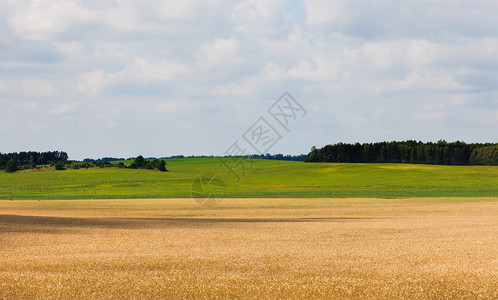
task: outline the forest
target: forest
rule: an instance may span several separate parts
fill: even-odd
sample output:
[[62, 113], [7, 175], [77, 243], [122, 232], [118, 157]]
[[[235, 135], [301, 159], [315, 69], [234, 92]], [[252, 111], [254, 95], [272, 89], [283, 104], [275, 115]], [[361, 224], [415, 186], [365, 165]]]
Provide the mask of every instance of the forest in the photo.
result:
[[494, 143], [467, 143], [459, 141], [453, 142], [448, 142], [441, 140], [436, 143], [432, 142], [425, 143], [411, 140], [399, 142], [395, 141], [389, 142], [367, 143], [362, 144], [358, 143], [353, 144], [343, 143], [329, 144], [320, 149], [313, 147], [304, 162], [328, 162], [351, 163], [404, 163], [423, 164], [446, 165], [498, 165], [498, 144]]

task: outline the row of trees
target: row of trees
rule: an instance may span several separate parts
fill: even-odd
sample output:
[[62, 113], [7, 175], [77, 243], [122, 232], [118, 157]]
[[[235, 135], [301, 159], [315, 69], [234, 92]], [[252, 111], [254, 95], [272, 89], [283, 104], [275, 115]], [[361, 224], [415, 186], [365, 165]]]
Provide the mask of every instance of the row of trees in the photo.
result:
[[20, 170], [33, 169], [38, 169], [49, 166], [55, 168], [55, 170], [90, 168], [123, 168], [157, 170], [163, 172], [169, 171], [166, 168], [166, 162], [162, 159], [146, 159], [142, 156], [138, 156], [128, 167], [122, 162], [113, 163], [113, 160], [97, 160], [78, 162], [67, 160], [68, 156], [65, 152], [53, 151], [55, 152], [44, 152], [40, 153], [36, 152], [26, 152], [3, 154], [0, 153], [0, 170], [10, 173]]
[[39, 152], [29, 151], [31, 152], [8, 153], [6, 154], [0, 153], [0, 170], [3, 170], [7, 172], [14, 172], [20, 169], [29, 169], [34, 168], [38, 165], [53, 165], [62, 162], [67, 161], [68, 157], [66, 152], [57, 151], [43, 152]]
[[307, 154], [295, 155], [290, 155], [276, 154], [272, 155], [268, 153], [264, 155], [263, 154], [259, 155], [255, 154], [256, 155], [250, 155], [250, 158], [257, 159], [280, 160], [287, 161], [303, 161], [307, 158]]
[[59, 151], [41, 152], [37, 152], [32, 151], [28, 152], [11, 153], [5, 154], [0, 153], [0, 165], [5, 165], [9, 160], [14, 159], [17, 165], [21, 166], [26, 165], [47, 165], [67, 160], [68, 156], [66, 152]]
[[431, 142], [427, 143], [414, 141], [369, 143], [359, 144], [361, 143], [352, 144], [340, 143], [327, 145], [320, 149], [312, 148], [305, 161], [308, 162], [334, 162], [357, 163], [407, 163], [426, 164], [449, 165], [498, 165], [498, 144], [480, 144], [476, 143], [470, 144], [458, 141], [449, 143], [443, 140], [441, 140], [436, 143]]
[[90, 168], [121, 168], [140, 169], [157, 170], [163, 172], [167, 172], [166, 165], [166, 161], [157, 159], [148, 160], [143, 158], [143, 156], [138, 156], [128, 167], [121, 161], [113, 163], [115, 161], [103, 160], [94, 160], [90, 162], [86, 161], [80, 162], [68, 161], [62, 162], [55, 164], [55, 170]]

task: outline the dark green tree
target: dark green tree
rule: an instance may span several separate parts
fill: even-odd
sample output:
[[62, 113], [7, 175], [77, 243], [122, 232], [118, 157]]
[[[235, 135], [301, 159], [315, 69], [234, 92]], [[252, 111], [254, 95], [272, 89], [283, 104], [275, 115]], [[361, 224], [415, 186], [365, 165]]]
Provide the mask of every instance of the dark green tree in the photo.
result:
[[8, 173], [12, 173], [17, 171], [18, 169], [16, 160], [12, 158], [6, 163], [5, 170]]
[[162, 172], [166, 172], [167, 171], [166, 166], [165, 168], [166, 162], [163, 160], [159, 160], [157, 159], [153, 161], [154, 167], [158, 170]]
[[142, 155], [139, 155], [134, 161], [134, 162], [139, 169], [145, 167], [146, 163], [147, 163]]
[[319, 155], [318, 157], [319, 152], [314, 145], [311, 149], [311, 151], [308, 155], [305, 161], [306, 162], [318, 162], [319, 160]]

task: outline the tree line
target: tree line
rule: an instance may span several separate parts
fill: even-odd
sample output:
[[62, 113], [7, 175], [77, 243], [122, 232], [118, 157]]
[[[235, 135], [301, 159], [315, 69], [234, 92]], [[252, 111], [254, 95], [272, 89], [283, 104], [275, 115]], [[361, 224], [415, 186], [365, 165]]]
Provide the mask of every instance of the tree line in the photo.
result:
[[55, 164], [61, 162], [67, 161], [68, 155], [66, 152], [58, 151], [38, 152], [30, 151], [29, 152], [9, 153], [0, 153], [0, 170], [4, 170], [8, 172], [13, 172], [19, 169], [27, 169], [34, 168], [38, 165], [50, 165]]
[[304, 162], [330, 162], [353, 163], [403, 163], [424, 164], [447, 165], [498, 165], [498, 143], [473, 143], [469, 144], [460, 141], [452, 142], [448, 142], [441, 140], [436, 143], [432, 142], [425, 143], [411, 140], [399, 142], [395, 141], [389, 142], [367, 143], [360, 144], [360, 143], [351, 144], [345, 143], [329, 144], [320, 149], [313, 147]]
[[68, 156], [67, 153], [59, 151], [53, 151], [51, 152], [25, 152], [4, 154], [0, 153], [0, 170], [9, 173], [15, 172], [19, 170], [36, 169], [51, 167], [57, 170], [91, 168], [123, 168], [138, 169], [157, 170], [163, 172], [167, 172], [165, 159], [146, 159], [141, 155], [135, 158], [133, 162], [127, 166], [121, 161], [113, 164], [114, 160], [103, 159], [81, 162], [68, 160]]
[[80, 162], [74, 161], [70, 161], [60, 162], [54, 165], [56, 170], [72, 169], [105, 168], [121, 168], [138, 169], [157, 170], [163, 172], [167, 172], [166, 165], [166, 161], [161, 159], [146, 159], [140, 155], [134, 159], [134, 161], [130, 163], [132, 164], [126, 165], [121, 161], [116, 162], [115, 160], [105, 160], [101, 159], [89, 161], [84, 161]]
[[11, 159], [15, 159], [17, 164], [22, 165], [33, 165], [31, 164], [43, 165], [60, 162], [61, 161], [66, 161], [68, 158], [68, 153], [60, 151], [38, 152], [31, 151], [27, 152], [12, 153], [4, 154], [0, 153], [0, 161], [6, 162]]
[[280, 160], [287, 161], [303, 161], [307, 158], [307, 154], [293, 155], [289, 155], [277, 154], [271, 155], [273, 154], [265, 153], [267, 154], [256, 155], [258, 154], [252, 155], [250, 155], [250, 158], [257, 159]]

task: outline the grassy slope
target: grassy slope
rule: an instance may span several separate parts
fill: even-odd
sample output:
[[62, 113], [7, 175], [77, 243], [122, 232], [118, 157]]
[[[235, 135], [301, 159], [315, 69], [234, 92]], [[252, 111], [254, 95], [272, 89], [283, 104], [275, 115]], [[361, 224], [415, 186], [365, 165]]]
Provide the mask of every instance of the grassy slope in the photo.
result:
[[437, 166], [394, 164], [331, 164], [327, 163], [307, 164], [299, 162], [256, 160], [253, 169], [248, 171], [239, 183], [229, 177], [226, 169], [217, 159], [208, 158], [204, 159], [171, 159], [167, 161], [170, 172], [166, 173], [144, 170], [114, 169], [98, 169], [19, 173], [12, 174], [0, 173], [0, 199], [96, 199], [115, 198], [179, 198], [190, 197], [192, 178], [204, 173], [215, 173], [223, 177], [227, 185], [227, 197], [305, 197], [320, 197], [343, 198], [350, 197], [385, 198], [408, 197], [489, 197], [498, 196], [498, 167], [476, 166]]

